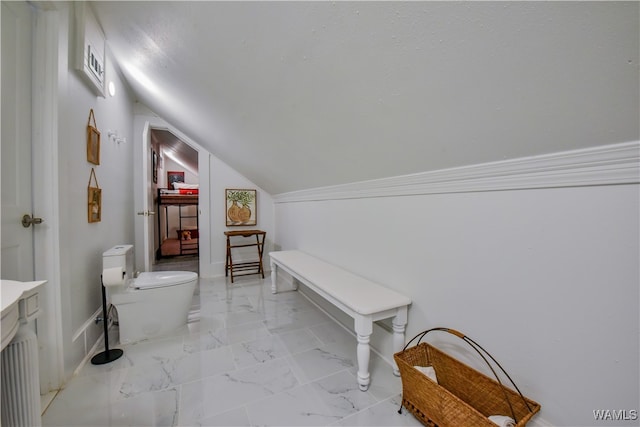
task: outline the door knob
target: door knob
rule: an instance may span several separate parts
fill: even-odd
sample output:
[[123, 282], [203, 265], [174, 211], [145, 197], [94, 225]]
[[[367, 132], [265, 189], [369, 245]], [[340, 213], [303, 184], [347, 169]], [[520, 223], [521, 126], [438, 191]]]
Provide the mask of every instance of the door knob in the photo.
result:
[[137, 215], [144, 216], [148, 216], [155, 215], [155, 212], [151, 211], [140, 211], [142, 212], [137, 212]]
[[32, 224], [37, 225], [35, 224], [40, 224], [44, 221], [43, 220], [42, 218], [32, 217], [28, 214], [24, 214], [26, 215], [23, 215], [21, 223], [22, 223], [23, 227], [27, 228], [31, 226]]

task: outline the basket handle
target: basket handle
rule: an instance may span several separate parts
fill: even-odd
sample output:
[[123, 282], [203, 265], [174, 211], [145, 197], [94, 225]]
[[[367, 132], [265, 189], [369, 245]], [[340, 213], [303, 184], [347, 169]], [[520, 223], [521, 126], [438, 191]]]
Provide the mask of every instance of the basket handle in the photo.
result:
[[517, 424], [517, 419], [513, 407], [506, 391], [505, 387], [491, 364], [487, 359], [485, 355], [491, 359], [508, 379], [522, 399], [529, 412], [534, 412], [515, 383], [506, 371], [492, 355], [476, 342], [461, 332], [454, 329], [441, 327], [437, 327], [422, 332], [411, 339], [404, 347], [403, 351], [405, 351], [414, 340], [419, 337], [418, 341], [416, 345], [420, 344], [422, 340], [429, 332], [436, 331], [441, 331], [449, 333], [456, 336], [464, 341], [476, 351], [484, 361], [492, 372], [495, 378], [501, 387], [503, 393], [511, 411], [511, 415]]

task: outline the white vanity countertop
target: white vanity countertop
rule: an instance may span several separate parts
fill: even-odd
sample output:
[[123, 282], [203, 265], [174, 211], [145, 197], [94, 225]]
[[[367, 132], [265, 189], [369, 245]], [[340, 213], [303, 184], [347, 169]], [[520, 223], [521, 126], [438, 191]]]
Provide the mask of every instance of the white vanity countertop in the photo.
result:
[[0, 280], [0, 294], [1, 310], [2, 314], [20, 300], [28, 295], [37, 288], [47, 282], [47, 280], [27, 282], [22, 282], [10, 280]]
[[0, 341], [2, 351], [8, 345], [17, 332], [20, 324], [20, 310], [19, 302], [24, 299], [31, 299], [32, 303], [26, 302], [23, 316], [26, 321], [31, 315], [36, 315], [39, 309], [38, 299], [37, 295], [37, 288], [46, 283], [46, 280], [41, 281], [23, 282], [8, 280], [0, 280], [0, 293], [1, 313], [0, 317], [2, 325], [0, 329]]

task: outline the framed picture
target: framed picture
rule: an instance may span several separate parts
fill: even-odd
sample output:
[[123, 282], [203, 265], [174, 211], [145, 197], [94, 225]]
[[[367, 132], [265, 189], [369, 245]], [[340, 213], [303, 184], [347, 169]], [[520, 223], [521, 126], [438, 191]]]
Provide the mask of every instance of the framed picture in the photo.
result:
[[88, 189], [88, 197], [89, 201], [88, 210], [88, 223], [101, 222], [101, 203], [102, 199], [101, 194], [101, 189], [92, 187]]
[[152, 152], [152, 179], [154, 184], [157, 184], [158, 180], [158, 156], [157, 152], [154, 150]]
[[254, 189], [225, 189], [226, 207], [226, 226], [253, 226], [257, 225], [257, 199], [256, 201], [257, 191]]
[[[100, 132], [98, 131], [93, 110], [91, 109], [88, 121], [87, 128], [87, 161], [93, 164], [98, 165], [100, 164]], [[93, 125], [91, 122], [93, 118]]]
[[175, 182], [184, 183], [184, 172], [182, 171], [168, 171], [167, 174], [167, 188], [174, 190], [173, 189], [173, 183]]
[[89, 180], [88, 189], [88, 222], [90, 223], [101, 222], [101, 217], [102, 195], [98, 184], [94, 169], [92, 167]]

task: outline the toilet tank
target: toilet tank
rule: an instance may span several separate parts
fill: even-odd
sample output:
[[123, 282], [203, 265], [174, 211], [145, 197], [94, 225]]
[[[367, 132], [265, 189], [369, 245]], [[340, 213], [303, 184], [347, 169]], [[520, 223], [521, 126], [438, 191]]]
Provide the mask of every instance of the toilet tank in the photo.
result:
[[121, 267], [125, 273], [125, 279], [133, 278], [135, 265], [134, 260], [134, 256], [133, 245], [117, 245], [108, 250], [103, 253], [103, 270], [108, 269], [106, 268]]

